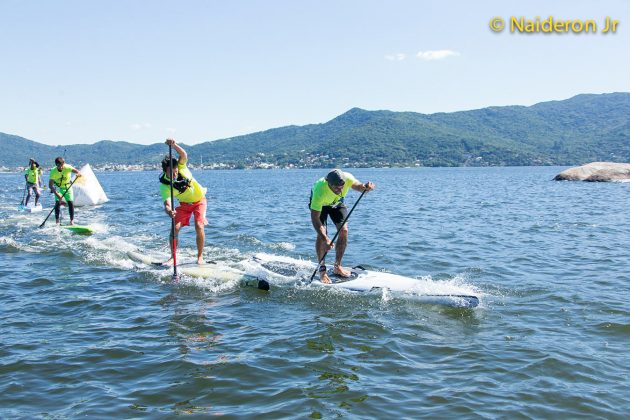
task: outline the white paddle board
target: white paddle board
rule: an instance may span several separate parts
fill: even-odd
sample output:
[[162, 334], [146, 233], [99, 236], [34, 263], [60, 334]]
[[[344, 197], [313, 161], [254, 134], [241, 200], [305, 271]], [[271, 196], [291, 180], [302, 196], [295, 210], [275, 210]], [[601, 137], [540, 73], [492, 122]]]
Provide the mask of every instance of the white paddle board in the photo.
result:
[[21, 204], [18, 206], [18, 210], [20, 211], [32, 213], [39, 212], [41, 212], [43, 209], [42, 205], [39, 202], [36, 207], [31, 205], [25, 206]]
[[[389, 273], [366, 270], [361, 267], [351, 268], [351, 278], [344, 278], [334, 275], [330, 268], [328, 274], [333, 283], [324, 283], [320, 282], [317, 274], [311, 285], [319, 287], [340, 289], [360, 293], [380, 291], [386, 289], [392, 292], [408, 296], [421, 303], [436, 304], [462, 308], [473, 308], [479, 305], [479, 299], [476, 295], [450, 285], [441, 287], [439, 282], [417, 279]], [[294, 277], [308, 282], [316, 265], [306, 261], [302, 261], [265, 254], [257, 254], [252, 259], [264, 269], [275, 275], [285, 277]]]
[[[269, 283], [265, 281], [245, 274], [245, 273], [228, 266], [210, 263], [198, 264], [194, 262], [190, 263], [177, 264], [177, 273], [196, 278], [209, 279], [222, 282], [239, 281], [242, 285], [257, 288], [263, 290], [269, 290]], [[153, 260], [147, 255], [134, 251], [128, 251], [127, 255], [131, 260], [145, 264], [163, 268], [172, 271], [172, 266], [167, 266]]]

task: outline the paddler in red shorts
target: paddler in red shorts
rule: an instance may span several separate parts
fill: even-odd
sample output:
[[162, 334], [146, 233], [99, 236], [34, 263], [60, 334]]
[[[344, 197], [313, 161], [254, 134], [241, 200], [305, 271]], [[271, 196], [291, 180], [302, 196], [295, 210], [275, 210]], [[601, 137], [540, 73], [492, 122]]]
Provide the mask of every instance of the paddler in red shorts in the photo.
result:
[[[165, 143], [173, 147], [179, 156], [178, 160], [173, 157], [173, 194], [180, 204], [173, 211], [171, 207], [170, 194], [171, 167], [168, 155], [161, 163], [163, 172], [160, 177], [160, 192], [164, 205], [165, 212], [175, 220], [175, 238], [176, 246], [180, 227], [189, 225], [191, 215], [194, 215], [197, 251], [197, 264], [203, 264], [203, 250], [205, 239], [204, 226], [208, 224], [206, 217], [207, 204], [205, 194], [207, 189], [201, 186], [193, 177], [186, 165], [188, 159], [186, 151], [172, 139], [167, 139]], [[172, 257], [163, 265], [173, 265]], [[172, 238], [169, 242], [172, 247]]]

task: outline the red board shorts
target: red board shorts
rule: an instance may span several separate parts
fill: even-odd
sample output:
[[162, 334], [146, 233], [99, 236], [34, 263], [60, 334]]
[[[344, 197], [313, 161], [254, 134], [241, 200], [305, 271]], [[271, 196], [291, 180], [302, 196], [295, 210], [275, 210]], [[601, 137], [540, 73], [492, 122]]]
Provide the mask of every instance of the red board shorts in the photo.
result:
[[206, 226], [208, 223], [206, 216], [207, 201], [205, 197], [203, 199], [197, 202], [193, 203], [180, 203], [176, 210], [175, 220], [176, 224], [181, 222], [181, 226], [189, 226], [189, 223], [191, 215], [194, 215], [195, 223], [201, 223]]

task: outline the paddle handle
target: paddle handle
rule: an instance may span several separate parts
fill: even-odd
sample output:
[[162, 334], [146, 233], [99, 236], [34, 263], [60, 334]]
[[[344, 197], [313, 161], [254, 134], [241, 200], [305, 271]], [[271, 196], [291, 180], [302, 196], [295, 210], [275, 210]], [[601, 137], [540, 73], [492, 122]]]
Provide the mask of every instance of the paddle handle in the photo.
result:
[[[368, 191], [365, 189], [355, 203], [346, 217], [342, 222], [340, 227], [338, 228], [329, 245], [332, 246], [340, 232], [350, 217], [359, 202], [364, 195]], [[326, 250], [324, 254], [318, 263], [316, 268], [311, 276], [309, 281], [312, 281], [318, 270], [320, 266], [324, 260], [329, 250]]]

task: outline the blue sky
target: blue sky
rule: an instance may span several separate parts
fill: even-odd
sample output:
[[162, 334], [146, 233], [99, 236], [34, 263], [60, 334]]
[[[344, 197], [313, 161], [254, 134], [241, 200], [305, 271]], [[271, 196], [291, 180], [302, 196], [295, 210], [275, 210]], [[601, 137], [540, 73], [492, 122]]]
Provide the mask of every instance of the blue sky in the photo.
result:
[[[93, 143], [105, 139], [150, 144], [171, 136], [188, 145], [283, 126], [326, 122], [353, 107], [434, 113], [565, 99], [580, 93], [630, 92], [630, 0], [484, 1], [295, 1], [115, 1], [46, 1], [0, 0], [0, 132], [14, 134], [47, 144]], [[495, 16], [551, 17], [558, 19], [592, 19], [602, 23], [607, 15], [620, 21], [617, 34], [528, 34], [492, 33], [488, 22]]]

